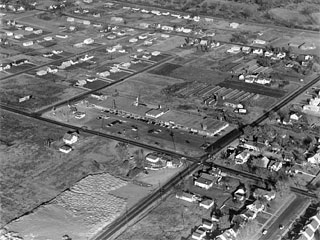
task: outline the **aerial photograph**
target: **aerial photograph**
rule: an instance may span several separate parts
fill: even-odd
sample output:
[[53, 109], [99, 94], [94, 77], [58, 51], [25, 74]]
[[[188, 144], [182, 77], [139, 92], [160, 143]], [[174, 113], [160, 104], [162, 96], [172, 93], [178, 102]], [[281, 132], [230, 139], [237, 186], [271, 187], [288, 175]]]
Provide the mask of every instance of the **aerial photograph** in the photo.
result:
[[0, 0], [0, 240], [320, 240], [320, 0]]

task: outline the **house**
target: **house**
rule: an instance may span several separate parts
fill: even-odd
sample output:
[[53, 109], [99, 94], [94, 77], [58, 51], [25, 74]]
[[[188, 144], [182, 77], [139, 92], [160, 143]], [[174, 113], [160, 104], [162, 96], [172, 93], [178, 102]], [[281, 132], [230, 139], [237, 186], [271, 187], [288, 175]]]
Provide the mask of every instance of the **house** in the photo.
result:
[[157, 155], [151, 153], [146, 156], [146, 160], [152, 163], [155, 163], [161, 160], [161, 158]]
[[239, 215], [246, 220], [246, 221], [255, 219], [257, 215], [257, 212], [251, 211], [250, 209], [246, 209], [242, 214]]
[[36, 72], [36, 75], [41, 76], [43, 76], [47, 74], [47, 71], [45, 70], [40, 70]]
[[290, 120], [298, 121], [302, 116], [302, 114], [294, 113], [290, 115]]
[[260, 201], [256, 200], [255, 202], [246, 206], [247, 210], [248, 208], [249, 210], [257, 213], [263, 211], [265, 207]]
[[279, 171], [282, 167], [283, 163], [282, 165], [282, 162], [278, 161], [274, 161], [270, 164], [269, 165], [269, 169], [272, 171]]
[[263, 158], [254, 158], [252, 162], [252, 165], [256, 167], [265, 168], [267, 168], [270, 161], [266, 156], [261, 157]]
[[208, 229], [208, 230], [212, 230], [213, 226], [214, 226], [214, 222], [210, 220], [204, 219], [202, 219], [202, 227]]
[[229, 229], [225, 231], [221, 234], [216, 237], [216, 240], [236, 240], [237, 233], [231, 228], [232, 229]]
[[275, 191], [269, 191], [262, 189], [258, 188], [254, 191], [253, 196], [256, 198], [262, 198], [262, 197], [266, 199], [267, 201], [271, 201], [271, 200], [275, 199], [276, 195]]
[[78, 134], [74, 132], [73, 133], [67, 132], [69, 133], [65, 133], [65, 136], [64, 134], [63, 139], [64, 143], [68, 144], [69, 145], [73, 144], [77, 142], [79, 138]]
[[232, 23], [231, 22], [229, 26], [232, 28], [238, 28], [239, 27], [239, 23], [233, 22]]
[[64, 145], [60, 147], [59, 150], [60, 151], [67, 154], [68, 153], [72, 151], [72, 147], [68, 145]]
[[199, 228], [197, 230], [193, 232], [191, 238], [197, 240], [201, 240], [205, 237], [206, 233], [203, 229]]
[[259, 39], [255, 39], [254, 41], [253, 39], [253, 44], [258, 44], [262, 45], [266, 44], [266, 41]]
[[92, 23], [88, 20], [84, 20], [81, 22], [85, 25], [90, 25]]
[[111, 17], [111, 21], [119, 23], [124, 22], [124, 19], [121, 17]]
[[248, 141], [244, 143], [243, 146], [245, 148], [249, 150], [260, 151], [262, 147], [263, 149], [264, 145], [265, 144], [260, 143], [256, 143], [252, 141]]
[[231, 47], [231, 48], [227, 50], [227, 53], [230, 53], [235, 54], [240, 52], [241, 50], [240, 46], [235, 46]]
[[161, 26], [161, 29], [165, 31], [172, 31], [175, 29], [173, 27], [164, 25], [165, 26]]
[[32, 98], [32, 95], [29, 95], [19, 98], [18, 102], [20, 102], [18, 103], [26, 101]]
[[251, 49], [252, 48], [248, 47], [244, 46], [243, 48], [242, 46], [242, 52], [248, 54], [250, 53]]
[[194, 185], [197, 186], [198, 186], [207, 190], [213, 186], [213, 181], [202, 177], [197, 178], [194, 182]]
[[240, 153], [241, 154], [236, 155], [235, 159], [235, 163], [238, 164], [243, 164], [248, 161], [249, 157], [250, 159], [250, 153], [248, 151], [244, 151]]
[[320, 163], [320, 151], [318, 151], [314, 156], [310, 157], [307, 159], [308, 163], [314, 164], [315, 165]]
[[77, 111], [79, 112], [74, 113], [75, 118], [77, 119], [81, 119], [85, 117], [87, 115], [85, 114], [87, 113], [83, 112]]
[[101, 94], [103, 93], [95, 92], [89, 95], [92, 95], [90, 96], [99, 100], [103, 100], [107, 99], [107, 95]]
[[186, 192], [182, 192], [182, 194], [176, 194], [176, 198], [186, 201], [191, 203], [197, 201], [194, 195]]
[[67, 22], [74, 22], [76, 20], [72, 17], [67, 17]]
[[206, 209], [210, 209], [214, 204], [214, 200], [208, 198], [206, 199], [205, 199], [199, 203], [199, 206], [204, 208]]
[[254, 49], [253, 52], [253, 54], [262, 55], [263, 53], [263, 49]]
[[234, 198], [240, 200], [238, 201], [242, 201], [245, 200], [246, 194], [245, 189], [241, 187], [237, 189], [234, 193]]
[[23, 46], [27, 47], [28, 46], [32, 46], [33, 45], [33, 41], [26, 41], [28, 42], [24, 42], [23, 45]]
[[147, 117], [156, 118], [160, 117], [161, 116], [167, 112], [169, 110], [157, 109], [152, 109], [148, 111], [147, 110], [146, 115]]
[[88, 38], [84, 40], [83, 43], [88, 45], [94, 43], [94, 39], [90, 38]]

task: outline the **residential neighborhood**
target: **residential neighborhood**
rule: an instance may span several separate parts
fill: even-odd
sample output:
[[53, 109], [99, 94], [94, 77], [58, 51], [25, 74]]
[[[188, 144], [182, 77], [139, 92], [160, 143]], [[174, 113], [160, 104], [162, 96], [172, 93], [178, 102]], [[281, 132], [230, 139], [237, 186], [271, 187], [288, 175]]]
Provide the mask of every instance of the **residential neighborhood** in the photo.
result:
[[134, 240], [173, 239], [198, 240], [320, 240], [319, 192], [320, 188], [320, 81], [319, 3], [313, 0], [299, 1], [281, 0], [277, 1], [141, 0], [53, 0], [47, 1], [1, 0], [0, 60], [0, 155], [5, 157], [0, 159], [1, 177], [1, 200], [0, 239], [51, 240]]

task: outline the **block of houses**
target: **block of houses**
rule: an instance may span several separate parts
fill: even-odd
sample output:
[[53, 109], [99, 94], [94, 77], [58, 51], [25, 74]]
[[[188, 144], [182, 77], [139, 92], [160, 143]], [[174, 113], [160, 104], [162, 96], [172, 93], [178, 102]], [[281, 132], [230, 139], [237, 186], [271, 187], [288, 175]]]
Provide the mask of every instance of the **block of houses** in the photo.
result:
[[67, 154], [68, 153], [72, 151], [72, 147], [68, 145], [64, 145], [60, 147], [59, 150], [60, 151]]
[[181, 194], [176, 194], [176, 198], [192, 203], [197, 201], [194, 195], [186, 192], [182, 192]]
[[202, 177], [197, 178], [194, 182], [194, 185], [197, 186], [198, 186], [207, 190], [213, 186], [213, 181]]
[[320, 213], [318, 212], [317, 214], [309, 218], [310, 219], [306, 222], [308, 223], [300, 232], [300, 237], [297, 239], [300, 240], [314, 240], [315, 232], [319, 229], [320, 225]]
[[73, 133], [67, 132], [69, 133], [65, 133], [65, 135], [63, 137], [64, 144], [65, 143], [69, 145], [73, 144], [77, 142], [79, 138], [78, 134], [74, 132], [75, 133]]
[[243, 164], [247, 162], [250, 157], [250, 153], [248, 151], [244, 151], [240, 153], [241, 154], [236, 155], [235, 159], [235, 163], [238, 164]]
[[211, 209], [209, 208], [213, 207], [214, 203], [214, 200], [210, 199], [206, 198], [208, 199], [205, 199], [199, 203], [199, 206], [204, 208], [207, 209]]

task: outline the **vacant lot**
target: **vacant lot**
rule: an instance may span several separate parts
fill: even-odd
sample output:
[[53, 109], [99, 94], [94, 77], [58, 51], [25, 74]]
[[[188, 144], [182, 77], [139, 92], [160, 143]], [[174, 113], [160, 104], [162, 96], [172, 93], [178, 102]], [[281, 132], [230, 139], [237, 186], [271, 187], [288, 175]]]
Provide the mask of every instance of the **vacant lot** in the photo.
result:
[[[82, 90], [70, 87], [47, 80], [26, 75], [20, 75], [20, 76], [7, 79], [0, 82], [0, 101], [5, 104], [12, 106], [16, 108], [31, 111], [33, 111], [52, 104], [58, 101], [63, 99], [72, 97], [84, 91]], [[31, 99], [24, 102], [19, 102], [19, 98], [21, 98], [30, 95], [33, 97]]]
[[192, 66], [183, 66], [176, 64], [170, 63], [166, 63], [150, 71], [150, 73], [156, 74], [158, 75], [167, 76], [175, 78], [182, 79], [186, 81], [193, 81], [206, 82], [216, 84], [224, 80], [230, 74], [205, 69]]
[[168, 239], [180, 239], [182, 235], [185, 237], [189, 235], [194, 227], [201, 224], [201, 219], [206, 216], [209, 218], [209, 213], [207, 210], [205, 211], [195, 204], [191, 204], [182, 200], [176, 199], [174, 194], [171, 194], [168, 198], [164, 200], [144, 218], [140, 221], [134, 225], [129, 227], [124, 233], [117, 238], [117, 240], [129, 240], [133, 239], [146, 240], [155, 239], [153, 240]]
[[183, 66], [180, 65], [171, 63], [166, 63], [164, 64], [163, 64], [156, 68], [150, 71], [150, 73], [156, 74], [157, 75], [170, 76], [171, 73], [175, 70]]
[[[115, 175], [126, 175], [132, 166], [134, 167], [134, 162], [123, 165], [123, 161], [126, 156], [124, 147], [117, 147], [117, 142], [100, 138], [80, 135], [80, 140], [73, 146], [74, 150], [69, 155], [58, 151], [58, 147], [62, 144], [61, 140], [63, 136], [68, 130], [63, 128], [48, 124], [24, 117], [9, 113], [5, 111], [0, 111], [1, 115], [0, 124], [1, 128], [0, 163], [0, 173], [2, 177], [0, 198], [2, 206], [0, 214], [1, 216], [1, 226], [22, 215], [32, 210], [39, 205], [55, 197], [60, 193], [65, 190], [90, 173], [99, 172], [109, 172]], [[49, 138], [54, 141], [49, 148], [45, 143]]]
[[277, 98], [281, 98], [285, 96], [286, 92], [282, 90], [265, 87], [261, 85], [256, 84], [252, 84], [240, 81], [224, 81], [218, 84], [218, 85], [222, 87], [231, 88], [245, 91], [257, 94], [264, 95]]

